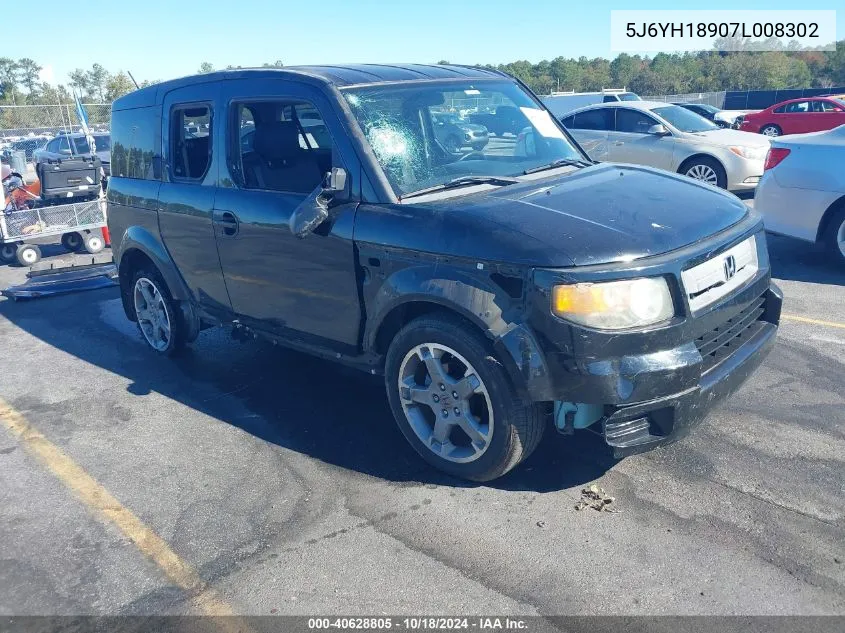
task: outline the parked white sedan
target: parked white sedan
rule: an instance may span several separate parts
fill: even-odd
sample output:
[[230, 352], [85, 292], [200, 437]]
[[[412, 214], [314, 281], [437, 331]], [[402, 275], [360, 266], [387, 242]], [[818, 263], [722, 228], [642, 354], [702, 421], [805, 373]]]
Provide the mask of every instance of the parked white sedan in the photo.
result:
[[766, 229], [771, 232], [824, 244], [832, 256], [845, 265], [845, 166], [845, 124], [829, 131], [773, 138], [766, 162], [766, 170], [755, 195], [755, 209], [763, 214]]
[[639, 164], [677, 172], [722, 188], [733, 190], [751, 190], [756, 186], [763, 173], [763, 164], [770, 140], [760, 135], [721, 128], [704, 118], [679, 106], [662, 102], [632, 101], [604, 104], [578, 109], [562, 119], [563, 124], [595, 161]]

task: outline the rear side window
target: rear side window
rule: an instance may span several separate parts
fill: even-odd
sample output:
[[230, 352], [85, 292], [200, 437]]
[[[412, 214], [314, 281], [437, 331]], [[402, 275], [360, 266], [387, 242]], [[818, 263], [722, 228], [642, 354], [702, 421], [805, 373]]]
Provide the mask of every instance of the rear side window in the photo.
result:
[[112, 117], [111, 130], [111, 175], [124, 178], [155, 180], [160, 180], [161, 150], [161, 126], [160, 107], [143, 107], [126, 110], [115, 110]]
[[806, 101], [801, 101], [788, 104], [785, 109], [785, 113], [805, 113], [810, 111], [810, 102]]
[[572, 123], [569, 127], [573, 129], [596, 130], [607, 131], [613, 129], [613, 111], [609, 108], [603, 108], [599, 109], [591, 110], [575, 114], [572, 118]]
[[174, 179], [199, 181], [204, 178], [209, 168], [211, 160], [211, 135], [209, 134], [212, 115], [210, 105], [192, 105], [190, 106], [177, 106], [171, 111], [170, 126], [170, 144], [169, 149], [171, 169], [171, 175]]
[[782, 105], [777, 108], [776, 107], [773, 111], [773, 113], [784, 113], [785, 109], [785, 106]]

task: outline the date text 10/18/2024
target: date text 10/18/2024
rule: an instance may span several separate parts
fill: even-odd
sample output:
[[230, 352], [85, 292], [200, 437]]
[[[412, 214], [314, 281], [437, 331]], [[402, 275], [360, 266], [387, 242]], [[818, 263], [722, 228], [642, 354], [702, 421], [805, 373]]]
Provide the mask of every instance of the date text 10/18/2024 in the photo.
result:
[[388, 617], [308, 618], [308, 629], [315, 630], [411, 630], [415, 631], [454, 630], [501, 631], [525, 631], [529, 629], [528, 622], [524, 619], [506, 617], [484, 616], [472, 617], [408, 617], [396, 618]]

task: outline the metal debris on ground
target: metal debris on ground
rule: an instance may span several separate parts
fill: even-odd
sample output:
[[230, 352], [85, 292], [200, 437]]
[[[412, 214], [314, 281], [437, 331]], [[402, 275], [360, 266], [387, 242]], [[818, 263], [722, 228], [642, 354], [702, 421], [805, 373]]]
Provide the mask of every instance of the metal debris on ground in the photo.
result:
[[31, 299], [47, 296], [95, 289], [117, 285], [117, 271], [113, 262], [97, 262], [92, 258], [92, 263], [84, 265], [72, 265], [59, 268], [53, 268], [41, 270], [33, 270], [27, 273], [27, 279], [25, 283], [0, 290], [0, 294], [16, 300], [25, 299]]
[[588, 487], [583, 488], [581, 492], [581, 499], [576, 503], [575, 508], [578, 511], [590, 508], [600, 512], [617, 513], [621, 511], [611, 507], [611, 504], [615, 501], [614, 497], [607, 495], [603, 488], [593, 484]]

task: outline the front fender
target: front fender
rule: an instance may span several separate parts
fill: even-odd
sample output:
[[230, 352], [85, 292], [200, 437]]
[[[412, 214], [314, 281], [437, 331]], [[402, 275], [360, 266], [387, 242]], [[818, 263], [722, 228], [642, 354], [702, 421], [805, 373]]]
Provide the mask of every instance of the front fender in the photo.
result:
[[535, 337], [523, 320], [524, 295], [518, 298], [510, 296], [490, 278], [490, 271], [478, 272], [440, 263], [431, 262], [409, 266], [388, 275], [367, 302], [367, 324], [364, 336], [364, 349], [374, 349], [381, 326], [393, 311], [404, 305], [420, 302], [435, 304], [460, 315], [479, 328], [492, 343], [498, 359], [509, 374], [521, 397], [530, 400], [539, 400], [541, 395], [549, 392], [549, 374], [544, 357]]

